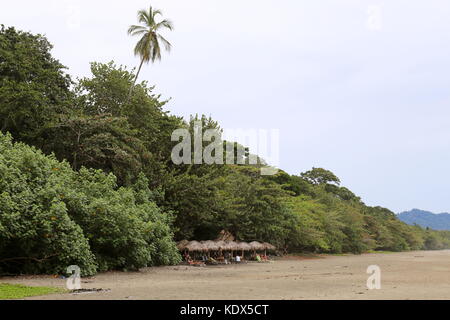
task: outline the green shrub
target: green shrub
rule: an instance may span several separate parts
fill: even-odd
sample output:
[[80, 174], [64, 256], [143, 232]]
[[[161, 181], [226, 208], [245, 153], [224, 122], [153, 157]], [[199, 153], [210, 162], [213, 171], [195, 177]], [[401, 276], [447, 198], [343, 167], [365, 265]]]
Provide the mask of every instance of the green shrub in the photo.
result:
[[79, 265], [85, 274], [93, 274], [97, 268], [95, 260], [83, 231], [70, 217], [66, 205], [57, 195], [55, 187], [51, 184], [59, 175], [62, 182], [69, 175], [73, 174], [68, 166], [60, 163], [51, 157], [47, 157], [33, 149], [23, 144], [13, 144], [10, 137], [0, 134], [0, 224], [2, 228], [0, 235], [0, 268], [1, 272], [18, 273], [62, 273], [66, 267], [72, 264]]
[[0, 135], [0, 271], [11, 273], [64, 273], [68, 265], [79, 265], [84, 275], [91, 275], [98, 271], [114, 269], [135, 269], [151, 265], [178, 263], [180, 258], [172, 239], [170, 227], [170, 215], [163, 213], [150, 199], [151, 191], [143, 189], [144, 182], [133, 188], [117, 188], [116, 179], [112, 174], [106, 176], [102, 171], [82, 168], [79, 172], [73, 171], [67, 163], [57, 161], [54, 157], [45, 155], [33, 148], [20, 143], [12, 143], [10, 136]]

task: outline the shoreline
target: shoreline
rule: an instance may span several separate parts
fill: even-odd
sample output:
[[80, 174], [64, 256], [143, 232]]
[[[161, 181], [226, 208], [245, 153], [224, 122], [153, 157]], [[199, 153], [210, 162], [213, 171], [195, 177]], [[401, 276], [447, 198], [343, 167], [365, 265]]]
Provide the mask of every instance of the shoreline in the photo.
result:
[[[277, 259], [272, 263], [262, 263], [252, 262], [238, 265], [195, 267], [181, 265], [145, 268], [138, 272], [108, 272], [82, 279], [82, 289], [103, 289], [104, 291], [78, 294], [68, 293], [26, 298], [33, 300], [188, 300], [274, 300], [369, 299], [389, 300], [394, 299], [450, 299], [450, 249], [440, 251], [416, 251], [396, 253], [366, 253], [359, 255], [334, 255], [294, 256], [290, 255]], [[48, 286], [64, 288], [67, 280], [48, 276], [0, 277], [0, 283], [21, 284], [31, 286]], [[366, 282], [369, 276], [366, 272], [369, 265], [377, 265], [381, 268], [382, 290], [367, 290]]]

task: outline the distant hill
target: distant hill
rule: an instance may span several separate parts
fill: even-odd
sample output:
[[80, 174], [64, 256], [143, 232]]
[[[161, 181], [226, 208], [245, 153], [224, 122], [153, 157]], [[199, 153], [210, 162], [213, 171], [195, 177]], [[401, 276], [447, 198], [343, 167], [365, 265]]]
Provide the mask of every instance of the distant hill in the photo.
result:
[[402, 221], [410, 225], [414, 225], [415, 224], [437, 230], [450, 230], [450, 214], [448, 213], [434, 214], [434, 213], [417, 209], [413, 209], [413, 210], [405, 212], [398, 214], [398, 218]]

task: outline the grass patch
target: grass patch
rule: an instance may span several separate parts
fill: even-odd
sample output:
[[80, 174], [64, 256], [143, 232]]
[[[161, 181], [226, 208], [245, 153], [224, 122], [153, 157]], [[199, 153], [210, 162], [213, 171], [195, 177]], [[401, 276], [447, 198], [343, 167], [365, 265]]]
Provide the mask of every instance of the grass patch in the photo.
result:
[[26, 297], [46, 295], [48, 294], [59, 293], [65, 292], [65, 290], [59, 288], [49, 287], [30, 287], [21, 285], [1, 284], [0, 282], [0, 300], [13, 299], [21, 299]]

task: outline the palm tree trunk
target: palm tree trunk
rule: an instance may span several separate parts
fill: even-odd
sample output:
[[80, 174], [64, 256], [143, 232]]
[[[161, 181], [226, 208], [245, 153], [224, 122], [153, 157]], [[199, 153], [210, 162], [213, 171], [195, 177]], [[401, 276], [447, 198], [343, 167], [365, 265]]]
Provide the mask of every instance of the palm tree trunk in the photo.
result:
[[142, 67], [144, 62], [144, 59], [142, 59], [137, 73], [135, 78], [133, 84], [130, 89], [127, 100], [127, 104], [128, 104], [131, 98], [132, 93], [136, 84], [138, 78]]

